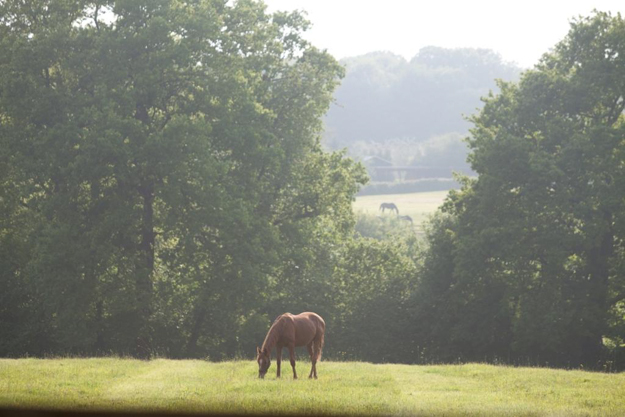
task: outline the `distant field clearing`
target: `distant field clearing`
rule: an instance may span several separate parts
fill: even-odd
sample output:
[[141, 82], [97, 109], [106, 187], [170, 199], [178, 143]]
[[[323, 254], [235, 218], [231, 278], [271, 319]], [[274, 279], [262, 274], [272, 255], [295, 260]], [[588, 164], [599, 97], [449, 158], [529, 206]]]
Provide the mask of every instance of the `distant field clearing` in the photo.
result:
[[[449, 191], [437, 191], [433, 192], [428, 192], [401, 194], [369, 195], [357, 197], [353, 205], [354, 211], [372, 215], [383, 215], [379, 208], [382, 203], [393, 203], [398, 207], [400, 215], [407, 215], [412, 218], [416, 226], [421, 224], [431, 214], [433, 214], [444, 201]], [[384, 215], [390, 215], [388, 210]]]

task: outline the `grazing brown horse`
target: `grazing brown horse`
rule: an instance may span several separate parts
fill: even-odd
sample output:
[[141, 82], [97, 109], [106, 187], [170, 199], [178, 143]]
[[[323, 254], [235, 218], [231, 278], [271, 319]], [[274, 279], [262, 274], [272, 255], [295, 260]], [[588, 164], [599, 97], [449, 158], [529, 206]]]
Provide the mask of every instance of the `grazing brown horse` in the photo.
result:
[[270, 365], [272, 348], [276, 347], [277, 365], [277, 377], [280, 378], [281, 362], [282, 351], [283, 347], [287, 347], [290, 354], [290, 361], [293, 371], [293, 378], [297, 380], [297, 375], [295, 367], [295, 347], [306, 346], [310, 355], [312, 364], [311, 371], [309, 377], [317, 379], [316, 363], [321, 357], [322, 348], [324, 343], [325, 323], [323, 319], [315, 313], [311, 312], [306, 312], [296, 315], [286, 313], [277, 317], [267, 334], [261, 349], [257, 347], [257, 360], [259, 367], [259, 378], [264, 378]]

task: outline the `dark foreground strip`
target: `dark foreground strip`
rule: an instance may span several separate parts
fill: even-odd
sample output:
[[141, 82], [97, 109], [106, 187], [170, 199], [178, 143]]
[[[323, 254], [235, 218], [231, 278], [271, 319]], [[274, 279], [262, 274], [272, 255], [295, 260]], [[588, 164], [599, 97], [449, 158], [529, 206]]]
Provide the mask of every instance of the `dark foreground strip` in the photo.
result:
[[[135, 412], [111, 411], [112, 412], [96, 411], [75, 411], [53, 410], [19, 409], [0, 408], [0, 417], [209, 417], [213, 416], [226, 417], [243, 416], [247, 417], [254, 416], [260, 416], [265, 414], [243, 414], [221, 413], [188, 413], [166, 412], [143, 412], [139, 411]], [[289, 414], [277, 414], [273, 413], [266, 415], [277, 416], [289, 416]]]

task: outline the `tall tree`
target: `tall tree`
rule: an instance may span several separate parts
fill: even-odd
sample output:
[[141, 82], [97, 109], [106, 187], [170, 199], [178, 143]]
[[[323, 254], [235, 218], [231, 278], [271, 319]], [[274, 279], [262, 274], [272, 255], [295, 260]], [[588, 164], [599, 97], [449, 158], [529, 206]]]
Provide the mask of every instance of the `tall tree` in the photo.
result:
[[491, 356], [525, 358], [564, 365], [595, 364], [601, 359], [604, 338], [610, 336], [623, 339], [624, 334], [616, 335], [608, 324], [624, 320], [613, 315], [624, 301], [622, 266], [625, 189], [624, 155], [625, 119], [623, 112], [625, 104], [625, 21], [619, 16], [596, 12], [592, 16], [572, 21], [570, 33], [531, 70], [524, 73], [519, 84], [500, 83], [501, 93], [486, 98], [483, 110], [471, 120], [474, 124], [469, 141], [471, 149], [470, 162], [480, 178], [467, 182], [463, 192], [453, 193], [445, 208], [457, 217], [457, 223], [443, 226], [453, 237], [453, 249], [446, 251], [453, 259], [453, 279], [442, 293], [461, 307], [454, 310], [456, 325], [448, 328], [447, 337], [467, 347], [468, 356], [473, 359]]
[[[145, 358], [157, 348], [173, 354], [196, 354], [201, 333], [209, 335], [213, 343], [226, 343], [225, 329], [261, 302], [259, 294], [288, 252], [283, 242], [285, 225], [303, 229], [303, 220], [319, 218], [330, 211], [344, 212], [360, 174], [358, 168], [341, 157], [324, 155], [319, 148], [320, 118], [343, 71], [333, 58], [309, 45], [301, 36], [309, 23], [298, 13], [267, 14], [264, 4], [256, 1], [194, 0], [44, 1], [7, 1], [0, 3], [0, 68], [0, 138], [3, 176], [0, 206], [7, 214], [0, 226], [1, 255], [11, 292], [19, 293], [11, 308], [0, 310], [2, 324], [32, 303], [38, 312], [28, 313], [28, 328], [45, 327], [44, 340], [26, 339], [22, 344], [34, 352], [84, 352], [107, 351], [130, 352]], [[332, 202], [317, 197], [321, 192], [308, 184], [322, 184], [340, 164], [346, 165], [343, 175], [335, 177], [341, 194]], [[300, 169], [316, 162], [318, 170], [309, 170], [307, 181], [302, 181]], [[228, 315], [220, 315], [220, 306], [230, 306]], [[328, 157], [333, 163], [317, 164]]]

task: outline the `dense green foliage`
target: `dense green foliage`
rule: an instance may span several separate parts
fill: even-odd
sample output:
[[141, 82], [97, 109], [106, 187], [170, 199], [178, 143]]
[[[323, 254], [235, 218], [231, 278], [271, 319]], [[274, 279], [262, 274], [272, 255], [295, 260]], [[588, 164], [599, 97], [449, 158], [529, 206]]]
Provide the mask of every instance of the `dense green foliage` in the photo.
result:
[[[293, 381], [290, 374], [276, 380], [274, 366], [263, 381], [257, 377], [257, 364], [252, 361], [211, 362], [192, 360], [164, 360], [144, 361], [110, 358], [87, 359], [36, 359], [0, 360], [0, 407], [113, 412], [128, 411], [216, 414], [342, 415], [457, 416], [622, 416], [625, 412], [625, 404], [622, 400], [625, 387], [625, 374], [615, 374], [534, 368], [518, 368], [477, 364], [430, 366], [375, 364], [359, 362], [320, 362], [318, 380], [301, 379]], [[307, 369], [310, 363], [298, 362], [298, 369]]]
[[[609, 366], [620, 351], [619, 366], [623, 366], [623, 350], [625, 346], [625, 150], [625, 21], [619, 16], [598, 13], [573, 22], [568, 36], [532, 70], [524, 73], [519, 84], [500, 83], [501, 93], [486, 98], [483, 110], [474, 117], [470, 140], [472, 168], [480, 175], [476, 180], [467, 180], [461, 191], [451, 193], [445, 207], [448, 216], [440, 216], [432, 226], [429, 251], [415, 299], [415, 339], [422, 348], [442, 359], [457, 358], [479, 360], [498, 358], [507, 361], [569, 365]], [[612, 356], [608, 355], [606, 347], [612, 347]]]
[[[478, 179], [463, 179], [463, 190], [452, 192], [423, 240], [420, 226], [390, 214], [353, 217], [352, 197], [367, 180], [364, 169], [340, 152], [325, 152], [320, 145], [321, 121], [344, 70], [333, 58], [301, 38], [309, 23], [298, 13], [267, 14], [263, 3], [251, 0], [108, 0], [13, 0], [0, 3], [0, 356], [129, 354], [145, 358], [155, 355], [220, 359], [252, 355], [275, 317], [284, 312], [316, 311], [327, 320], [325, 357], [410, 363], [465, 360], [493, 360], [519, 363], [624, 368], [625, 332], [625, 24], [621, 17], [598, 13], [573, 23], [569, 35], [516, 83], [501, 82], [472, 121], [470, 162]], [[485, 69], [502, 65], [497, 56], [481, 51], [448, 51], [431, 48], [422, 51], [403, 74], [426, 90], [462, 57], [464, 94], [474, 93], [493, 74]], [[374, 84], [387, 88], [384, 76]]]
[[[266, 15], [264, 4], [253, 1], [196, 0], [104, 1], [35, 0], [0, 2], [0, 212], [0, 270], [2, 286], [0, 305], [0, 355], [59, 353], [129, 353], [146, 357], [155, 351], [174, 356], [228, 356], [254, 349], [273, 315], [283, 312], [282, 298], [290, 300], [304, 290], [293, 271], [299, 270], [317, 288], [329, 278], [316, 268], [332, 247], [351, 235], [351, 198], [365, 178], [361, 169], [340, 153], [324, 153], [319, 146], [320, 121], [343, 70], [331, 56], [312, 47], [300, 37], [309, 24], [298, 13]], [[294, 310], [317, 304], [311, 297], [305, 306], [292, 302]]]

